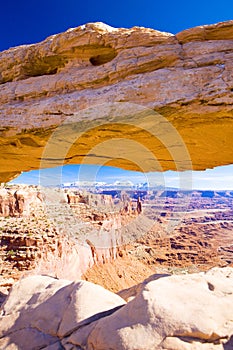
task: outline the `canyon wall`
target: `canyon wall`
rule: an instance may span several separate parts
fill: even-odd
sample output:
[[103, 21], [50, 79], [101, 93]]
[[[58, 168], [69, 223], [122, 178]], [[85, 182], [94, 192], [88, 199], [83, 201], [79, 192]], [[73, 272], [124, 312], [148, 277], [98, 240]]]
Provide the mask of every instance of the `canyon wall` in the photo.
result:
[[138, 217], [135, 203], [135, 210], [125, 211], [124, 202], [116, 208], [113, 207], [113, 201], [110, 195], [93, 194], [85, 191], [64, 191], [59, 189], [45, 190], [41, 188], [29, 186], [13, 186], [0, 189], [0, 225], [1, 229], [0, 246], [0, 272], [2, 276], [7, 277], [11, 276], [17, 279], [28, 270], [34, 269], [34, 273], [43, 273], [62, 278], [75, 279], [81, 276], [89, 268], [95, 265], [113, 261], [118, 256], [122, 254], [123, 246], [121, 227]]
[[16, 189], [10, 190], [11, 189], [0, 188], [0, 216], [6, 217], [13, 216], [11, 217], [30, 216], [30, 207], [32, 203], [37, 204], [41, 203], [43, 200], [42, 194], [38, 191], [26, 189], [20, 189], [14, 190]]
[[[113, 165], [127, 169], [148, 171], [153, 170], [164, 171], [169, 169], [178, 170], [192, 169], [199, 170], [232, 163], [233, 157], [231, 144], [233, 129], [232, 117], [233, 89], [233, 21], [189, 29], [175, 35], [141, 27], [134, 27], [130, 29], [113, 28], [101, 23], [90, 23], [50, 37], [37, 44], [16, 47], [0, 53], [0, 99], [1, 107], [0, 118], [1, 122], [0, 139], [0, 181], [7, 181], [24, 171], [70, 163], [89, 163]], [[73, 121], [71, 127], [66, 126], [55, 141], [50, 139], [57, 127], [69, 118]], [[117, 139], [127, 139], [142, 146], [138, 148], [126, 142], [120, 152], [115, 153]], [[110, 147], [106, 147], [100, 151], [96, 146], [109, 140], [113, 142]], [[54, 147], [52, 152], [44, 152], [49, 141]], [[131, 104], [137, 105], [133, 114], [128, 114]], [[112, 115], [108, 113], [114, 103], [118, 105]], [[147, 108], [151, 112], [142, 113], [142, 108]], [[153, 156], [157, 161], [156, 165], [151, 160]]]

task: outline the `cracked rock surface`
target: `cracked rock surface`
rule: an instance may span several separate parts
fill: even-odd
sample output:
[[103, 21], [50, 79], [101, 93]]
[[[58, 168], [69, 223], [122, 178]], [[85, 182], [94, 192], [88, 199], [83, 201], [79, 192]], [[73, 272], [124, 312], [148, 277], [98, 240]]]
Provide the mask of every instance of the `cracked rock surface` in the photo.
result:
[[[0, 140], [0, 181], [6, 181], [23, 171], [38, 169], [41, 165], [42, 154], [49, 139], [55, 128], [71, 116], [75, 117], [76, 129], [80, 131], [72, 141], [64, 139], [63, 149], [68, 141], [70, 144], [63, 156], [65, 163], [79, 163], [83, 161], [98, 164], [103, 162], [127, 169], [138, 170], [142, 159], [145, 171], [156, 170], [182, 170], [191, 168], [199, 170], [232, 163], [233, 156], [231, 147], [233, 128], [232, 118], [233, 88], [233, 21], [221, 23], [189, 29], [175, 35], [141, 27], [134, 27], [130, 29], [113, 28], [101, 23], [90, 23], [50, 37], [40, 43], [16, 47], [0, 53], [0, 117], [1, 121]], [[110, 146], [101, 151], [94, 148], [97, 144], [116, 139], [125, 138], [143, 145], [140, 150], [125, 143], [119, 154], [113, 154], [116, 144]], [[155, 125], [148, 130], [148, 120], [142, 115], [135, 119], [127, 116], [128, 102], [153, 110], [150, 122]], [[117, 113], [113, 118], [99, 106], [111, 103], [125, 104], [125, 114], [123, 119]], [[174, 133], [164, 137], [168, 130], [155, 112], [165, 118], [177, 131], [181, 138], [181, 144], [177, 143]], [[55, 154], [47, 155], [46, 167], [59, 165], [60, 150]], [[178, 151], [185, 146], [192, 162]], [[158, 160], [161, 167], [156, 167], [151, 161], [151, 152]], [[96, 126], [92, 123], [97, 119], [101, 121]], [[136, 156], [138, 166], [132, 160]], [[68, 130], [68, 134], [72, 137], [72, 130]], [[146, 154], [143, 147], [151, 151]], [[92, 111], [82, 112], [91, 107]], [[172, 153], [177, 147], [177, 154]]]
[[84, 281], [71, 282], [66, 280], [60, 280], [45, 276], [38, 276], [28, 277], [14, 284], [10, 293], [1, 309], [0, 330], [0, 349], [21, 349], [26, 350], [39, 349], [56, 350], [63, 349], [110, 350], [149, 350], [153, 349], [188, 350], [228, 350], [232, 349], [233, 329], [233, 268], [226, 268], [214, 268], [206, 273], [183, 275], [154, 275], [138, 286], [126, 291], [121, 291], [121, 296], [129, 300], [128, 304], [119, 296], [97, 285]]
[[24, 279], [16, 283], [12, 288], [11, 295], [2, 306], [0, 324], [0, 349], [7, 349], [14, 344], [16, 349], [21, 349], [28, 350], [45, 348], [52, 345], [57, 349], [61, 348], [60, 340], [76, 330], [104, 316], [106, 311], [111, 312], [111, 310], [125, 304], [124, 300], [116, 294], [112, 293], [97, 285], [84, 281], [73, 282], [65, 280], [59, 280], [46, 276], [33, 276]]

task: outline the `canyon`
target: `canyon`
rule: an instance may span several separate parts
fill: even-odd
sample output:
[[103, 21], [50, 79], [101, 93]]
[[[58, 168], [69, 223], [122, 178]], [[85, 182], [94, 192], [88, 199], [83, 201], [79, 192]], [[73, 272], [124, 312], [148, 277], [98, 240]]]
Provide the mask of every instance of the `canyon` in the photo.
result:
[[58, 350], [153, 350], [233, 350], [233, 344], [233, 257], [232, 228], [233, 191], [190, 191], [156, 188], [145, 191], [117, 191], [114, 195], [105, 189], [92, 193], [82, 189], [54, 187], [54, 181], [61, 178], [59, 172], [52, 177], [41, 173], [41, 186], [10, 185], [6, 183], [24, 171], [55, 167], [67, 164], [88, 164], [109, 165], [142, 172], [174, 170], [202, 170], [232, 163], [233, 104], [233, 20], [189, 29], [175, 35], [141, 27], [113, 28], [103, 23], [89, 23], [52, 36], [37, 44], [19, 46], [0, 53], [0, 183], [0, 273], [0, 350], [30, 350], [35, 349]]
[[[118, 196], [111, 196], [110, 194], [92, 193], [78, 189], [55, 189], [55, 194], [59, 193], [63, 203], [53, 206], [52, 215], [48, 211], [48, 204], [45, 197], [47, 192], [35, 186], [25, 186], [15, 185], [3, 189], [0, 204], [2, 209], [1, 224], [1, 275], [7, 278], [15, 278], [16, 280], [28, 270], [46, 272], [55, 277], [74, 278], [83, 274], [87, 280], [101, 284], [116, 292], [121, 285], [128, 266], [134, 261], [135, 269], [131, 268], [133, 277], [125, 280], [122, 287], [130, 287], [132, 282], [141, 282], [142, 277], [147, 277], [150, 273], [158, 271], [164, 273], [174, 271], [193, 272], [204, 271], [215, 266], [233, 266], [233, 257], [232, 234], [233, 224], [232, 215], [233, 195], [231, 191], [220, 192], [200, 191], [183, 192], [175, 190], [167, 192], [154, 190], [153, 193], [140, 192], [141, 198], [142, 212], [138, 212], [138, 195], [133, 191], [126, 192], [118, 191]], [[4, 216], [13, 206], [8, 198], [18, 198], [20, 193], [21, 204], [20, 210], [12, 210], [11, 215]], [[107, 279], [105, 274], [112, 266], [116, 265], [120, 276], [113, 278]], [[74, 231], [72, 232], [73, 221], [75, 222]], [[57, 214], [56, 207], [60, 209]], [[105, 275], [105, 280], [100, 275]], [[71, 211], [67, 211], [67, 205]]]
[[[73, 349], [136, 349], [209, 350], [232, 349], [232, 312], [233, 278], [232, 213], [233, 191], [197, 191], [185, 192], [174, 190], [165, 191], [157, 190], [140, 193], [142, 212], [138, 211], [138, 195], [133, 191], [119, 191], [118, 197], [108, 194], [92, 193], [79, 189], [55, 189], [61, 198], [63, 207], [69, 206], [76, 220], [85, 224], [86, 248], [80, 242], [80, 237], [62, 231], [46, 210], [46, 195], [51, 192], [36, 186], [11, 185], [1, 190], [1, 240], [0, 249], [1, 268], [0, 291], [0, 349], [29, 350], [39, 348], [50, 350]], [[109, 234], [114, 227], [115, 234], [125, 234], [123, 227], [132, 228], [129, 241], [121, 245], [100, 246], [101, 240], [95, 241], [96, 247], [89, 239], [93, 238], [92, 229], [97, 230], [101, 237], [103, 225]], [[151, 227], [135, 236], [135, 222], [141, 214], [154, 223]], [[185, 318], [182, 312], [185, 303]], [[21, 205], [16, 204], [19, 198]]]

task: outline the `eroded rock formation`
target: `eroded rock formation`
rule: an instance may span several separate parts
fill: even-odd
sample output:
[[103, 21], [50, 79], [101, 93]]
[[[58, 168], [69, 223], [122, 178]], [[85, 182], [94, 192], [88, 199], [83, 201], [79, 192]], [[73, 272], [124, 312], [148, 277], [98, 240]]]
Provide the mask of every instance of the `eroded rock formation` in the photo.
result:
[[[25, 271], [34, 269], [39, 273], [49, 273], [53, 276], [72, 279], [79, 277], [89, 268], [96, 264], [101, 264], [113, 261], [124, 249], [123, 233], [121, 231], [121, 226], [124, 233], [124, 225], [138, 217], [136, 210], [130, 212], [121, 210], [125, 203], [121, 203], [118, 208], [113, 208], [113, 200], [110, 195], [94, 194], [83, 191], [70, 191], [66, 193], [62, 190], [43, 190], [42, 188], [18, 185], [7, 188], [2, 188], [0, 192], [0, 225], [1, 229], [0, 246], [0, 274], [6, 278], [11, 277], [18, 279]], [[51, 201], [52, 213], [49, 212], [50, 203], [46, 197], [47, 195]], [[135, 235], [137, 226], [133, 226]], [[60, 207], [58, 201], [62, 202]]]
[[6, 217], [11, 216], [28, 216], [30, 213], [30, 207], [34, 202], [34, 205], [42, 203], [42, 194], [39, 192], [29, 188], [24, 189], [13, 190], [2, 188], [0, 190], [0, 216]]
[[58, 350], [62, 349], [113, 350], [149, 350], [153, 349], [192, 350], [228, 350], [232, 349], [233, 327], [232, 321], [233, 303], [233, 269], [228, 267], [223, 269], [214, 268], [207, 273], [194, 274], [181, 276], [154, 275], [141, 284], [129, 290], [121, 292], [121, 296], [131, 300], [126, 303], [121, 297], [89, 282], [81, 281], [72, 282], [65, 280], [59, 280], [46, 276], [35, 276], [23, 279], [15, 284], [1, 309], [0, 326], [0, 347], [6, 349], [20, 349], [29, 350], [38, 348]]
[[[48, 38], [41, 43], [13, 48], [0, 53], [0, 101], [1, 105], [0, 162], [1, 166], [0, 181], [6, 181], [23, 171], [37, 169], [41, 166], [55, 166], [64, 163], [106, 163], [127, 169], [147, 171], [151, 170], [184, 169], [203, 169], [232, 163], [233, 157], [231, 144], [232, 140], [233, 66], [233, 21], [190, 29], [174, 35], [150, 29], [136, 27], [129, 29], [115, 29], [101, 23], [88, 24]], [[152, 113], [149, 124], [145, 115], [126, 117], [116, 113], [113, 118], [99, 106], [115, 102], [126, 104], [123, 115], [128, 110], [127, 103], [132, 103], [148, 108], [161, 114], [177, 131], [181, 138], [181, 145], [176, 138], [176, 131], [172, 130], [165, 136], [168, 130], [157, 115]], [[60, 137], [57, 152], [44, 155], [46, 163], [41, 164], [42, 155], [49, 138], [57, 126], [70, 116], [74, 116], [77, 133], [72, 135], [69, 147], [66, 151], [67, 138], [67, 129], [63, 130], [64, 145], [62, 146]], [[119, 145], [113, 144], [101, 151], [94, 147], [99, 144], [117, 138], [129, 139], [144, 146], [139, 150], [126, 143], [118, 153], [113, 153]], [[151, 163], [151, 155], [157, 158], [160, 166]], [[188, 153], [180, 154], [180, 149], [186, 145]], [[93, 112], [87, 113], [82, 111], [90, 106]], [[63, 147], [65, 151], [62, 157], [59, 147]], [[148, 126], [151, 122], [155, 126], [148, 131]], [[99, 124], [92, 123], [97, 117]], [[72, 127], [68, 134], [74, 132]]]

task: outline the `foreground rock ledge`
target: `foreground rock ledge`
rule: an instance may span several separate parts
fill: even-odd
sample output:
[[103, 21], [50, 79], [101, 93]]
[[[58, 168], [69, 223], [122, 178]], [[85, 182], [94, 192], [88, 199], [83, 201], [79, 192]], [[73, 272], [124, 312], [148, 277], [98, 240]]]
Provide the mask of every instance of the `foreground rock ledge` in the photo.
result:
[[[68, 154], [63, 155], [66, 163], [78, 163], [82, 162], [113, 165], [127, 169], [140, 170], [140, 160], [144, 165], [144, 171], [155, 170], [164, 171], [170, 169], [177, 170], [194, 169], [199, 170], [232, 163], [233, 159], [232, 143], [233, 125], [233, 21], [193, 28], [174, 35], [146, 28], [116, 29], [101, 23], [90, 23], [50, 37], [40, 43], [16, 47], [0, 53], [0, 101], [1, 105], [0, 154], [0, 181], [6, 181], [24, 171], [41, 167], [41, 157], [50, 136], [63, 121], [78, 112], [75, 129], [90, 130], [77, 142], [72, 142]], [[146, 131], [147, 124], [142, 115], [140, 128], [132, 119], [132, 126], [119, 124], [122, 120], [118, 118], [113, 121], [104, 115], [98, 105], [115, 102], [132, 103], [149, 108], [165, 117], [177, 131], [186, 146], [191, 158], [191, 163], [179, 153], [180, 144], [172, 137], [160, 141]], [[139, 152], [137, 148], [128, 150], [128, 144], [124, 146], [119, 155], [93, 149], [98, 143], [116, 138], [128, 138], [139, 143], [152, 153]], [[96, 115], [101, 121], [101, 127], [94, 129], [88, 114], [79, 112], [89, 107], [96, 108]], [[59, 166], [59, 155], [47, 158], [46, 166]], [[166, 129], [162, 129], [162, 123], [158, 123], [157, 128], [160, 132], [157, 137], [165, 135]], [[156, 166], [151, 163], [151, 156], [156, 157], [160, 165]], [[177, 147], [177, 157], [171, 152]], [[118, 148], [112, 145], [106, 149]]]
[[46, 276], [34, 276], [23, 279], [15, 284], [1, 309], [0, 330], [0, 349], [28, 350], [37, 349], [58, 350], [63, 349], [112, 350], [150, 350], [154, 349], [187, 350], [209, 349], [214, 350], [224, 349], [229, 350], [233, 348], [233, 268], [215, 268], [205, 273], [175, 276], [163, 275], [154, 275], [139, 285], [119, 293], [128, 303], [118, 295], [112, 293], [97, 285], [84, 281], [71, 282], [64, 280], [59, 280]]

